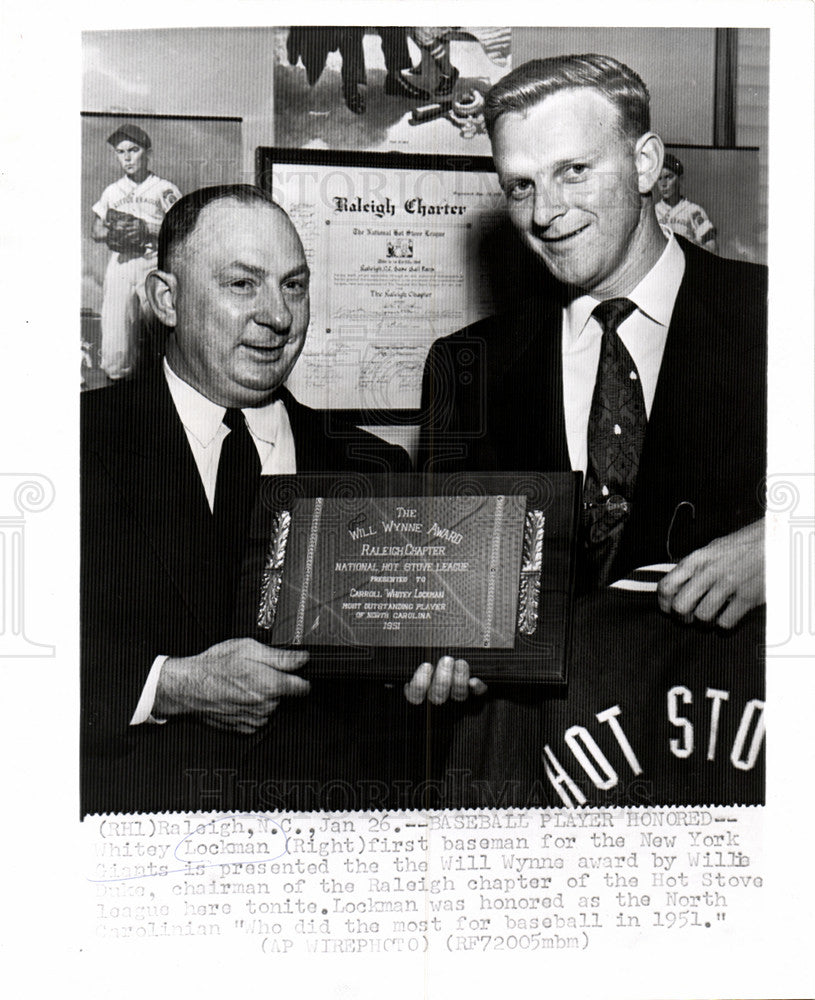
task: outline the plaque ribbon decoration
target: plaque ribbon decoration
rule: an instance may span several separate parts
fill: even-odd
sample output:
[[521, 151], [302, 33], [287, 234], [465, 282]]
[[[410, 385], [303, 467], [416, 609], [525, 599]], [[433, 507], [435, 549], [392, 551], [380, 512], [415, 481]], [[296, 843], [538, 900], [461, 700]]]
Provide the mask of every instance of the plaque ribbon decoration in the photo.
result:
[[524, 530], [523, 551], [519, 588], [518, 631], [524, 635], [533, 635], [537, 629], [539, 608], [539, 597], [542, 567], [542, 547], [545, 519], [543, 512], [539, 510], [531, 510], [527, 512]]
[[283, 510], [276, 515], [263, 572], [261, 583], [261, 595], [257, 621], [259, 627], [270, 630], [274, 623], [279, 597], [291, 520], [291, 512]]
[[299, 645], [303, 642], [306, 607], [311, 591], [314, 561], [323, 509], [325, 501], [323, 497], [315, 497], [311, 524], [309, 533], [303, 582], [297, 613], [294, 636], [292, 641], [294, 645]]
[[498, 561], [500, 553], [501, 531], [503, 523], [506, 500], [505, 496], [497, 496], [496, 501], [494, 522], [490, 550], [490, 557], [486, 606], [484, 616], [482, 640], [484, 647], [489, 647], [491, 642], [495, 607], [495, 584], [498, 567]]

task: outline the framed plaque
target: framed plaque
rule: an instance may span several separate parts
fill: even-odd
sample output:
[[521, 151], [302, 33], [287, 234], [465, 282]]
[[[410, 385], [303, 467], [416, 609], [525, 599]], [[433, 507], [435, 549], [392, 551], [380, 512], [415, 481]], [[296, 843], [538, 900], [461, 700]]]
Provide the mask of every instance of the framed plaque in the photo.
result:
[[423, 367], [432, 341], [499, 311], [489, 274], [491, 246], [506, 223], [505, 199], [489, 157], [269, 147], [259, 147], [256, 152], [257, 183], [287, 210], [302, 239], [311, 274], [311, 319], [305, 347], [287, 384], [299, 401], [359, 424], [412, 424], [418, 422]]
[[485, 473], [438, 475], [307, 475], [264, 477], [252, 521], [237, 610], [239, 632], [275, 646], [309, 648], [311, 674], [406, 680], [421, 662], [448, 653], [466, 658], [478, 676], [488, 681], [564, 683], [568, 656], [575, 531], [579, 500], [579, 474]]

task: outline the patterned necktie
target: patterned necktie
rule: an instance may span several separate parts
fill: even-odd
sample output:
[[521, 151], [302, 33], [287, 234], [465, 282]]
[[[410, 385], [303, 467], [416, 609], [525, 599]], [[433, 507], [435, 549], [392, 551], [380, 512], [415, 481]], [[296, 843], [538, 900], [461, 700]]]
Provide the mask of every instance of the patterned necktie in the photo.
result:
[[249, 432], [242, 412], [238, 409], [227, 409], [222, 421], [231, 431], [223, 442], [219, 462], [213, 512], [223, 566], [225, 590], [231, 602], [234, 593], [246, 543], [249, 521], [259, 483], [261, 468], [258, 452]]
[[584, 546], [586, 582], [592, 586], [603, 586], [610, 582], [611, 568], [630, 509], [647, 422], [644, 400], [639, 374], [631, 356], [617, 333], [618, 327], [636, 308], [634, 303], [623, 297], [601, 302], [592, 313], [603, 329], [600, 356], [588, 424], [588, 464], [584, 490]]

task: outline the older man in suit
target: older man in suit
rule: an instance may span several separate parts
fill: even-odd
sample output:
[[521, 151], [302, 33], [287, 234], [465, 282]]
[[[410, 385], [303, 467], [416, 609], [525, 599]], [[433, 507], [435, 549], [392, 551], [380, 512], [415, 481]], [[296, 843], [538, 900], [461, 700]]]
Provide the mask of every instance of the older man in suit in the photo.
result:
[[353, 685], [325, 685], [315, 692], [299, 673], [308, 654], [271, 648], [247, 638], [232, 638], [231, 615], [253, 496], [261, 474], [405, 470], [405, 453], [353, 427], [326, 432], [322, 416], [298, 403], [282, 386], [303, 348], [309, 317], [309, 270], [299, 237], [284, 211], [259, 189], [236, 185], [202, 189], [177, 202], [167, 215], [159, 237], [158, 269], [148, 277], [147, 295], [154, 312], [169, 330], [162, 368], [126, 385], [82, 396], [83, 639], [83, 810], [198, 808], [226, 808], [260, 804], [252, 789], [235, 790], [244, 759], [254, 754], [263, 777], [331, 779], [355, 775], [354, 755], [360, 747], [348, 728], [354, 720], [362, 734], [377, 728], [367, 716], [377, 712]]
[[[651, 193], [663, 165], [663, 142], [650, 128], [648, 90], [635, 72], [608, 56], [586, 55], [533, 60], [510, 73], [489, 92], [485, 114], [496, 168], [513, 223], [529, 250], [544, 263], [559, 285], [506, 315], [486, 320], [434, 344], [424, 373], [424, 469], [582, 470], [584, 511], [579, 560], [580, 590], [594, 592], [648, 563], [676, 563], [659, 583], [658, 605], [672, 620], [652, 621], [657, 631], [693, 621], [730, 630], [764, 601], [761, 487], [765, 469], [766, 275], [762, 267], [713, 258], [659, 227]], [[494, 696], [462, 723], [457, 764], [486, 759], [482, 747], [504, 764], [490, 776], [544, 778], [541, 740], [570, 724], [555, 703], [520, 698], [516, 707]], [[640, 663], [626, 625], [625, 613], [617, 605], [604, 617], [616, 597], [578, 606], [576, 632], [585, 662], [574, 673], [566, 705], [578, 716], [594, 687], [648, 677], [649, 663]], [[414, 702], [467, 696], [468, 664], [446, 660], [416, 676], [407, 691]], [[516, 750], [524, 732], [530, 743], [522, 760]], [[740, 652], [755, 662], [755, 637]], [[698, 640], [707, 646], [719, 637], [708, 632]]]

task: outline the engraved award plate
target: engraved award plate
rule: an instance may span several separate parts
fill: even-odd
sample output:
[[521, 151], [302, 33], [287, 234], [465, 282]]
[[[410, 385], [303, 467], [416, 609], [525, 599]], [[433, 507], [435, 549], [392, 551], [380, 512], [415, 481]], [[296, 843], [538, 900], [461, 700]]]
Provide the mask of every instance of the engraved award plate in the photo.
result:
[[449, 653], [466, 657], [485, 680], [562, 682], [565, 678], [578, 478], [569, 473], [553, 475], [494, 473], [462, 476], [292, 476], [264, 478], [253, 520], [249, 550], [244, 566], [237, 621], [238, 631], [275, 646], [309, 647], [312, 672], [393, 679], [409, 676], [421, 660]]

